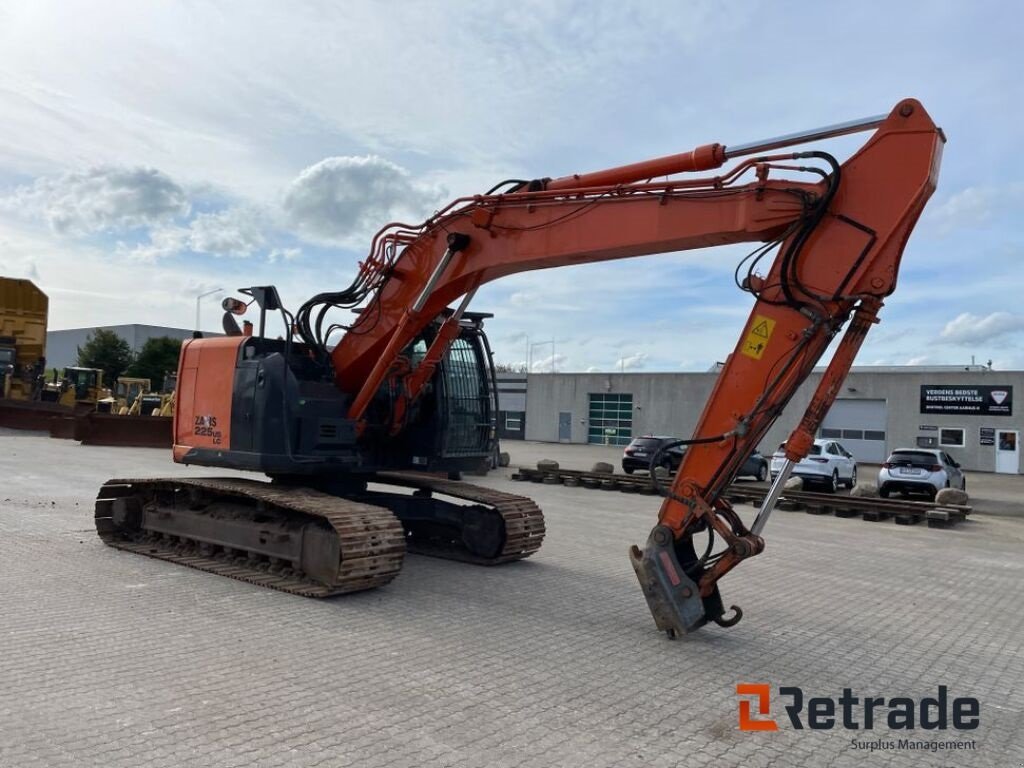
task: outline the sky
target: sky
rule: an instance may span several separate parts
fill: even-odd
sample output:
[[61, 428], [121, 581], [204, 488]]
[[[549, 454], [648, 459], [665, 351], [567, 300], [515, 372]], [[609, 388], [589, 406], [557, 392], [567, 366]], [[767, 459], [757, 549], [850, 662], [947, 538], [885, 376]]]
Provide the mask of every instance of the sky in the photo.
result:
[[[316, 292], [347, 287], [376, 230], [391, 220], [421, 221], [453, 198], [484, 191], [504, 178], [556, 177], [678, 152], [709, 142], [736, 144], [888, 111], [903, 97], [918, 97], [947, 135], [939, 186], [906, 249], [898, 286], [856, 360], [860, 365], [992, 363], [998, 369], [1024, 369], [1024, 179], [1021, 11], [1015, 4], [988, 2], [831, 3], [625, 0], [489, 2], [103, 2], [6, 0], [0, 11], [0, 275], [31, 278], [50, 296], [51, 329], [130, 323], [194, 327], [197, 294], [223, 288], [201, 301], [201, 327], [219, 328], [218, 299], [248, 285], [276, 284], [292, 309]], [[471, 307], [496, 314], [487, 326], [497, 360], [546, 370], [704, 371], [732, 351], [753, 302], [732, 283], [732, 270], [749, 248], [728, 247], [525, 273], [485, 285]], [[864, 137], [831, 145], [842, 160]]]

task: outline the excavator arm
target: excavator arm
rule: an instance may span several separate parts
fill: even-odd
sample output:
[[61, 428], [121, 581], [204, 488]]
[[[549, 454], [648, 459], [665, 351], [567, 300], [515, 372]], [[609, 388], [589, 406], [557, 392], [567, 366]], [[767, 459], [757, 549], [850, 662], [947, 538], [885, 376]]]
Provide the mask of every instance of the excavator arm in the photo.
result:
[[[895, 289], [902, 249], [936, 184], [944, 137], [918, 102], [905, 99], [887, 115], [742, 147], [711, 144], [687, 153], [585, 175], [509, 183], [508, 191], [458, 199], [421, 226], [394, 224], [379, 232], [352, 288], [340, 293], [319, 295], [303, 306], [296, 318], [303, 340], [327, 355], [322, 326], [327, 309], [370, 301], [330, 355], [339, 388], [352, 395], [349, 417], [364, 425], [368, 407], [385, 381], [402, 382], [390, 432], [400, 431], [402, 415], [427, 384], [433, 367], [454, 338], [460, 314], [481, 284], [523, 271], [744, 242], [759, 242], [737, 284], [756, 300], [737, 344], [719, 375], [676, 476], [664, 493], [659, 518], [643, 550], [633, 546], [630, 557], [658, 627], [675, 636], [712, 621], [729, 626], [742, 614], [726, 616], [716, 582], [735, 565], [765, 548], [760, 533], [788, 475], [788, 466], [805, 455], [885, 297]], [[776, 480], [756, 520], [749, 528], [721, 495], [845, 324], [846, 330], [807, 411], [786, 444], [787, 467]], [[776, 152], [815, 139], [873, 129], [870, 139], [842, 165], [824, 152]], [[428, 323], [447, 317], [419, 369], [411, 367], [405, 350]], [[650, 181], [656, 177], [715, 169], [734, 158], [746, 158], [718, 176]], [[708, 537], [702, 554], [698, 555], [694, 537]], [[761, 275], [760, 263], [773, 253], [771, 265]]]

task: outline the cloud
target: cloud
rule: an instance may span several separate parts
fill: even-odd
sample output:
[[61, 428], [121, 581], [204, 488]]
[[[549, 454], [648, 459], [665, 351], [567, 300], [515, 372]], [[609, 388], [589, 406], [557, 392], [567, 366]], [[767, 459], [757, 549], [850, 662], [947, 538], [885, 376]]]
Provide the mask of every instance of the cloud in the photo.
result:
[[157, 169], [144, 167], [125, 168], [110, 166], [98, 166], [81, 171], [69, 172], [57, 177], [40, 177], [30, 185], [17, 188], [13, 193], [0, 200], [0, 208], [22, 215], [43, 218], [55, 232], [73, 234], [123, 231], [165, 222], [189, 214], [190, 206], [186, 191], [168, 176]]
[[631, 355], [625, 356], [616, 361], [615, 366], [615, 370], [639, 370], [644, 368], [649, 358], [648, 354], [644, 352], [638, 352]]
[[368, 236], [393, 219], [411, 216], [414, 221], [422, 220], [441, 199], [441, 191], [413, 181], [405, 169], [377, 155], [352, 157], [328, 157], [304, 169], [288, 186], [282, 203], [289, 224], [303, 237], [333, 243], [364, 242]]
[[[24, 270], [34, 258], [44, 279], [67, 291], [85, 281], [106, 293], [118, 239], [156, 263], [144, 270], [120, 257], [115, 263], [152, 283], [174, 271], [224, 286], [250, 284], [254, 268], [293, 282], [293, 306], [324, 285], [345, 286], [367, 243], [357, 234], [358, 253], [333, 253], [312, 244], [326, 239], [315, 224], [293, 237], [281, 206], [298, 172], [324, 157], [378, 155], [408, 169], [413, 181], [446, 185], [455, 195], [483, 190], [500, 180], [584, 172], [683, 151], [708, 141], [741, 142], [884, 111], [899, 95], [889, 56], [864, 54], [864, 35], [850, 34], [833, 39], [834, 60], [857, 65], [810, 69], [795, 57], [757, 68], [758, 44], [766, 37], [797, 47], [803, 26], [872, 29], [870, 52], [898, 51], [922, 64], [914, 91], [950, 134], [938, 188], [906, 253], [902, 287], [886, 310], [920, 325], [924, 345], [959, 313], [1013, 308], [1024, 281], [1007, 262], [994, 265], [986, 244], [1020, 243], [1021, 224], [1005, 211], [996, 216], [1005, 181], [1024, 180], [1024, 162], [1015, 151], [1024, 102], [1005, 98], [1019, 78], [1013, 25], [993, 25], [970, 3], [927, 16], [925, 35], [906, 35], [921, 26], [921, 13], [894, 3], [883, 29], [857, 4], [781, 10], [769, 4], [693, 2], [561, 3], [404, 3], [401, 13], [372, 2], [292, 4], [251, 14], [240, 0], [209, 6], [169, 4], [127, 15], [119, 4], [94, 4], [88, 38], [66, 22], [64, 5], [44, 0], [11, 12], [11, 29], [0, 49], [2, 136], [0, 143], [0, 197], [18, 185], [88, 166], [157, 167], [187, 191], [194, 214], [161, 219], [144, 230], [71, 242], [48, 231], [22, 255], [11, 254], [0, 222], [0, 261]], [[733, 349], [750, 301], [727, 285], [740, 245], [719, 249], [518, 275], [482, 288], [473, 307], [498, 313], [487, 325], [494, 341], [518, 331], [536, 339], [556, 337], [569, 369], [604, 368], [642, 348], [651, 354], [643, 370], [703, 369]], [[192, 215], [248, 204], [270, 212], [263, 229], [264, 244], [249, 260], [184, 257], [194, 234], [200, 247], [213, 248], [207, 237], [190, 231]], [[151, 301], [124, 308], [108, 301], [72, 304], [62, 295], [51, 307], [79, 324], [107, 323], [112, 311], [149, 317]], [[864, 354], [900, 363], [925, 347], [871, 333]], [[692, 96], [702, 68], [716, 71], [733, 86]], [[979, 221], [964, 239], [920, 237], [947, 225]], [[967, 348], [947, 343], [927, 347], [936, 363], [949, 362]], [[825, 145], [841, 157], [868, 137], [862, 134]], [[95, 246], [89, 274], [69, 256]], [[495, 348], [507, 359], [525, 354], [519, 340]], [[726, 34], [735, 44], [711, 49], [703, 43]], [[202, 87], [181, 89], [183, 66]], [[246, 238], [238, 234], [225, 250], [243, 253]], [[686, 335], [686, 364], [679, 365], [680, 328]], [[391, 216], [364, 215], [373, 230]], [[405, 98], [434, 92], [444, 82], [443, 98]], [[289, 262], [288, 248], [302, 247], [302, 259]], [[178, 307], [187, 325], [193, 299]], [[964, 272], [965, 258], [984, 266]], [[558, 308], [579, 305], [574, 317]], [[206, 200], [204, 186], [220, 196]]]
[[[194, 213], [187, 192], [167, 175], [153, 168], [97, 167], [56, 177], [41, 177], [0, 199], [0, 212], [9, 212], [23, 218], [45, 222], [53, 231], [70, 236], [131, 233], [130, 240], [116, 244], [120, 254], [148, 262], [188, 252], [240, 258], [250, 257], [273, 241], [275, 235], [294, 234], [311, 241], [364, 246], [370, 235], [393, 218], [423, 219], [440, 199], [440, 189], [413, 181], [405, 169], [378, 156], [358, 157], [329, 157], [305, 169], [288, 185], [280, 203], [262, 205], [243, 201], [219, 210]], [[297, 249], [273, 246], [266, 257], [272, 263], [296, 258]]]
[[253, 208], [228, 208], [218, 213], [201, 213], [190, 223], [187, 241], [189, 250], [199, 253], [237, 257], [247, 257], [265, 244], [262, 223], [257, 212]]
[[[533, 291], [515, 291], [508, 296], [508, 305], [514, 309], [543, 308], [546, 312], [557, 311], [578, 312], [581, 308], [578, 304], [558, 300], [559, 290], [551, 284], [547, 284], [544, 289]], [[552, 280], [550, 273], [547, 273], [548, 280]], [[574, 289], [578, 289], [578, 285], [574, 285]]]
[[267, 255], [267, 262], [272, 263], [285, 262], [292, 261], [300, 257], [302, 253], [300, 248], [273, 248]]
[[940, 338], [949, 343], [967, 345], [987, 342], [1008, 333], [1024, 329], [1024, 316], [1012, 314], [1001, 310], [984, 316], [975, 315], [971, 313], [962, 313], [947, 323], [940, 334]]
[[518, 291], [512, 293], [509, 297], [508, 302], [510, 306], [522, 308], [534, 303], [536, 299], [533, 294], [526, 292]]
[[547, 373], [556, 372], [560, 369], [564, 370], [569, 359], [565, 354], [557, 353], [555, 355], [533, 360], [532, 363], [531, 372], [536, 373]]
[[1009, 210], [1016, 210], [1024, 200], [1024, 183], [1013, 182], [1001, 185], [972, 186], [959, 191], [940, 204], [929, 209], [928, 218], [938, 223], [939, 231], [945, 234], [955, 229], [980, 227], [988, 224], [999, 215]]
[[[237, 258], [248, 258], [265, 245], [264, 216], [254, 208], [240, 206], [213, 212], [199, 214], [185, 226], [166, 226], [150, 228], [147, 242], [131, 247], [121, 243], [119, 252], [137, 260], [150, 262], [188, 252]], [[280, 258], [294, 258], [293, 249], [275, 249], [273, 262]]]
[[137, 261], [151, 262], [177, 255], [184, 249], [187, 238], [188, 228], [174, 226], [151, 228], [148, 233], [148, 241], [133, 247], [119, 242], [115, 252], [120, 256], [124, 256]]

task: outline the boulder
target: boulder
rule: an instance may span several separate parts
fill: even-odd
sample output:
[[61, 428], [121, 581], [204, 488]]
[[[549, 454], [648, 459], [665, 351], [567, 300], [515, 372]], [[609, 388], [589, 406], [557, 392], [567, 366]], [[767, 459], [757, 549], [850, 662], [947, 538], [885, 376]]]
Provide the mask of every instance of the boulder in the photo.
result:
[[541, 471], [556, 471], [560, 468], [558, 462], [551, 460], [543, 459], [537, 462], [537, 469]]
[[662, 479], [669, 478], [670, 474], [669, 470], [662, 466], [658, 466], [654, 468], [654, 473], [657, 478]]
[[614, 467], [612, 464], [605, 462], [596, 462], [593, 466], [591, 470], [592, 473], [601, 474], [614, 474]]
[[968, 504], [969, 498], [966, 492], [961, 490], [950, 488], [944, 488], [939, 491], [935, 498], [936, 504], [943, 505], [964, 505]]
[[877, 498], [879, 495], [878, 488], [876, 485], [869, 483], [858, 483], [850, 492], [850, 497], [873, 498]]
[[803, 479], [799, 477], [790, 477], [784, 485], [783, 490], [785, 491], [800, 492], [803, 488]]
[[508, 467], [510, 464], [510, 454], [507, 452], [500, 452], [499, 454], [498, 463], [500, 467]]

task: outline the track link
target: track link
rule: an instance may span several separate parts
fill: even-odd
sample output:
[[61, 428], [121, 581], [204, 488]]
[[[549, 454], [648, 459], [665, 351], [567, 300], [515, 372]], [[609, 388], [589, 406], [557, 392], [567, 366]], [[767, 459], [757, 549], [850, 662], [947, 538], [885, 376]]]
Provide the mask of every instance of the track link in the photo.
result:
[[376, 474], [372, 481], [441, 494], [489, 507], [500, 515], [504, 523], [505, 537], [501, 551], [493, 557], [484, 557], [474, 554], [455, 544], [445, 544], [430, 540], [424, 541], [411, 537], [406, 540], [410, 552], [483, 565], [495, 565], [527, 558], [541, 547], [546, 531], [543, 513], [533, 499], [463, 482], [443, 479], [423, 473], [387, 471]]
[[[400, 571], [405, 551], [403, 526], [389, 510], [363, 502], [353, 501], [304, 488], [282, 488], [263, 482], [229, 478], [181, 479], [113, 479], [102, 485], [96, 503], [96, 527], [101, 540], [113, 547], [297, 595], [320, 598], [375, 588], [389, 583]], [[301, 522], [330, 526], [337, 539], [337, 572], [324, 579], [314, 579], [291, 563], [245, 555], [240, 549], [147, 530], [144, 523], [165, 508], [176, 509], [196, 508], [211, 503], [227, 504], [239, 509], [250, 509], [261, 518], [291, 525]]]

